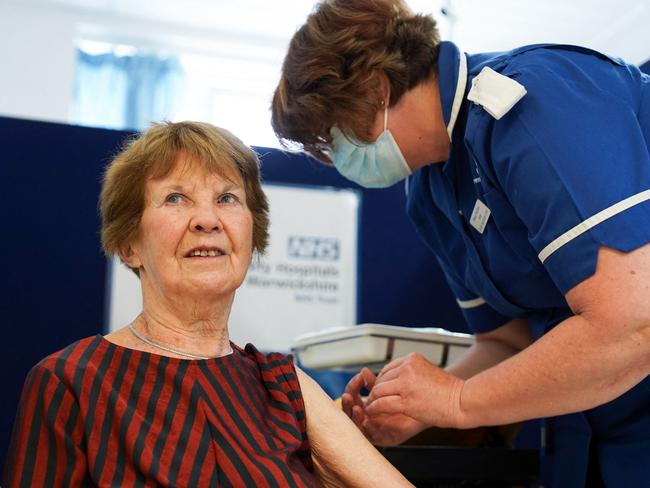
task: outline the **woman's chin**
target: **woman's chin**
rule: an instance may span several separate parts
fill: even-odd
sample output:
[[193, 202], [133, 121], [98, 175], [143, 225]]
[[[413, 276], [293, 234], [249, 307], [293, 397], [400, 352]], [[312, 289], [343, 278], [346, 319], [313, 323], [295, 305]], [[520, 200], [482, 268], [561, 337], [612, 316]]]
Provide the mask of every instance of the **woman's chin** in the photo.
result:
[[201, 302], [206, 301], [210, 301], [221, 300], [225, 298], [230, 298], [235, 292], [239, 285], [235, 280], [229, 280], [225, 281], [214, 276], [206, 275], [199, 277], [195, 277], [182, 285], [178, 291], [183, 299]]

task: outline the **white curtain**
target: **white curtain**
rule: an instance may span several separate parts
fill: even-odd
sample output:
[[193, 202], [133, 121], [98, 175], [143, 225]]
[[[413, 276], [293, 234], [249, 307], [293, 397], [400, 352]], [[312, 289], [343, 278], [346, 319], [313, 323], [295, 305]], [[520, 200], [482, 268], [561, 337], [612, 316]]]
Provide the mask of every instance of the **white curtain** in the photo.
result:
[[77, 53], [77, 62], [74, 95], [71, 119], [73, 123], [97, 127], [141, 130], [147, 128], [151, 122], [172, 119], [181, 97], [185, 77], [179, 60], [172, 56], [160, 56], [148, 54], [137, 54], [125, 56], [119, 56], [113, 53], [91, 54], [79, 49]]

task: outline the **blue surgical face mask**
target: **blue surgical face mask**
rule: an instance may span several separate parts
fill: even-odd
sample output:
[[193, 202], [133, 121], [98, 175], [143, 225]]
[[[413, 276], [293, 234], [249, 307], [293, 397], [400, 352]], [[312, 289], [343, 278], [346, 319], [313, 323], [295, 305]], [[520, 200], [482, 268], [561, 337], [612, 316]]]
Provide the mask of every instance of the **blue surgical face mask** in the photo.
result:
[[384, 116], [384, 130], [374, 143], [368, 144], [350, 141], [336, 126], [331, 128], [333, 151], [332, 159], [334, 165], [342, 176], [367, 188], [383, 188], [391, 186], [409, 176], [412, 172], [387, 126], [388, 109], [386, 106]]

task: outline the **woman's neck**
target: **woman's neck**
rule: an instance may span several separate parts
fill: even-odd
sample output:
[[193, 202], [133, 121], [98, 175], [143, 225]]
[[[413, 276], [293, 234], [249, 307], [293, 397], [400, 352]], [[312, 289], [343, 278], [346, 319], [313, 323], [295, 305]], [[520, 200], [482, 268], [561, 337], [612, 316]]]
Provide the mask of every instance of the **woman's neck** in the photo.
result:
[[219, 320], [198, 318], [182, 320], [175, 316], [144, 308], [143, 312], [131, 323], [137, 332], [147, 340], [161, 346], [203, 357], [213, 357], [227, 354], [231, 351], [227, 324]]
[[196, 355], [210, 357], [226, 354], [230, 351], [230, 346], [228, 330], [228, 320], [234, 297], [234, 293], [226, 297], [186, 297], [181, 300], [171, 299], [162, 294], [143, 288], [143, 310], [133, 323], [134, 328], [149, 340], [161, 345]]

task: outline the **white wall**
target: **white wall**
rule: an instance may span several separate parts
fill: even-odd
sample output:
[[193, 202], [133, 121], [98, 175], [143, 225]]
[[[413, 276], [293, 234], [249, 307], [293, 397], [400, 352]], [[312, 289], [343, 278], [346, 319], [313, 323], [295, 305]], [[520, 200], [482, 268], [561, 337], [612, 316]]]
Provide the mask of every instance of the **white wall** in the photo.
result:
[[67, 121], [70, 101], [73, 85], [75, 19], [73, 15], [60, 12], [56, 9], [24, 6], [14, 3], [0, 3], [0, 115], [63, 122]]

